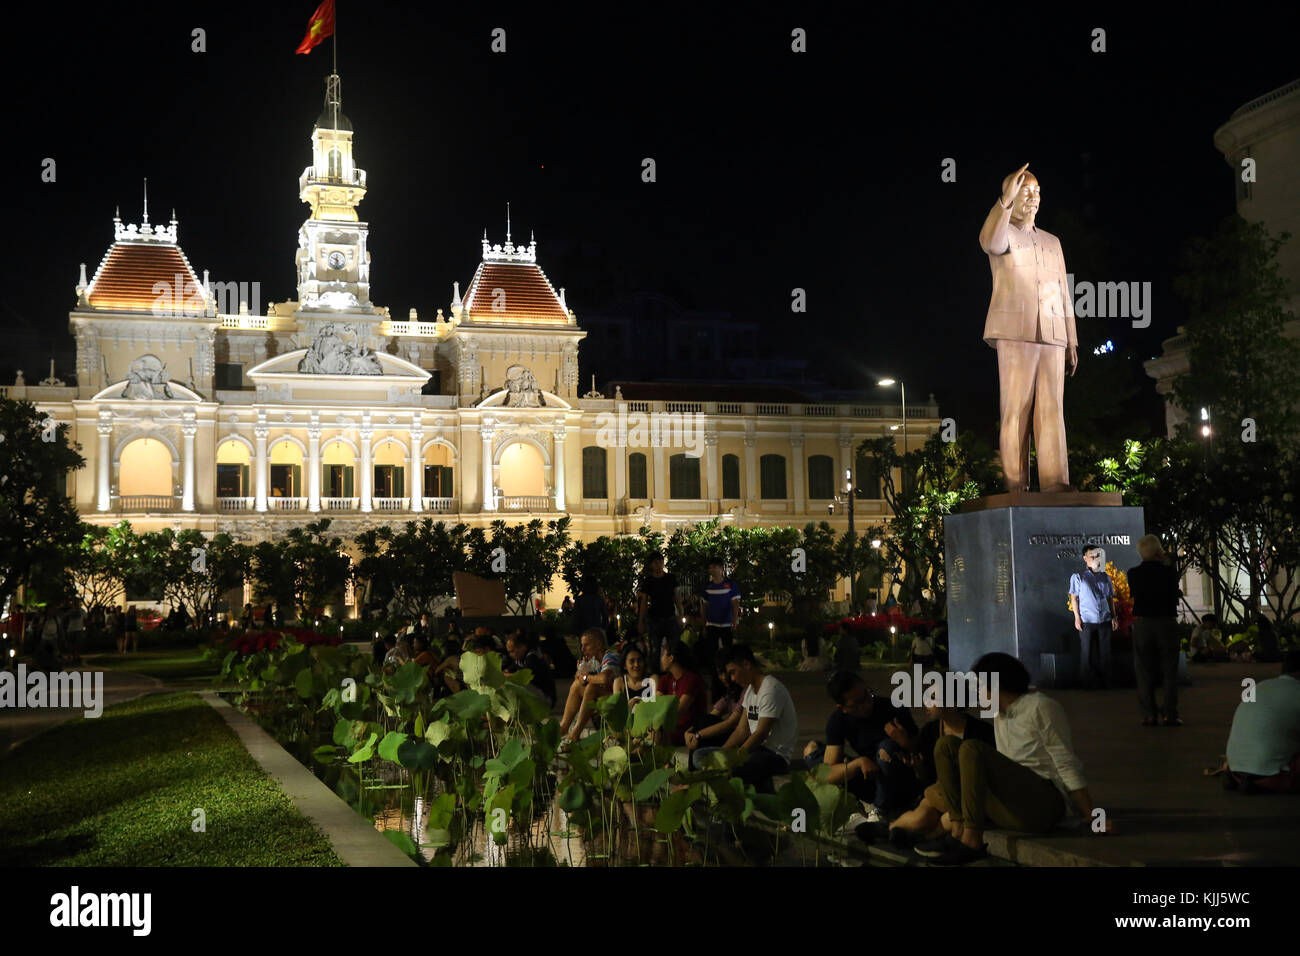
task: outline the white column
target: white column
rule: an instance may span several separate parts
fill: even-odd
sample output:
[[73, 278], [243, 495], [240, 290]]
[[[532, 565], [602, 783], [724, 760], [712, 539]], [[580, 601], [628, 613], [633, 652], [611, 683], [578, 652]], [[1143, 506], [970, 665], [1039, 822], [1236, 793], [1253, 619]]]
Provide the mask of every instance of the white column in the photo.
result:
[[360, 452], [360, 512], [369, 513], [373, 510], [372, 496], [373, 482], [373, 471], [371, 441], [374, 432], [369, 426], [369, 414], [363, 416], [363, 423], [359, 435], [361, 447]]
[[565, 469], [566, 435], [565, 426], [562, 422], [556, 426], [553, 433], [554, 443], [554, 463], [553, 472], [555, 495], [555, 506], [557, 511], [566, 511]]
[[308, 442], [309, 450], [307, 466], [309, 470], [307, 485], [308, 493], [308, 511], [313, 512], [321, 511], [320, 500], [320, 487], [321, 469], [320, 448], [321, 428], [314, 420], [308, 429]]
[[255, 475], [255, 510], [259, 512], [267, 512], [267, 492], [269, 472], [269, 465], [267, 455], [267, 441], [269, 430], [265, 424], [260, 423], [254, 427], [255, 445], [256, 449], [254, 465]]
[[756, 499], [759, 493], [758, 472], [756, 446], [756, 437], [752, 435], [746, 435], [744, 440], [745, 448], [745, 494], [747, 499]]
[[495, 500], [493, 484], [493, 470], [492, 453], [493, 431], [490, 423], [485, 422], [480, 426], [481, 442], [481, 510], [489, 512], [495, 510]]
[[706, 499], [720, 500], [721, 496], [719, 484], [719, 466], [718, 435], [714, 433], [707, 433], [704, 439], [706, 448], [705, 457], [705, 484], [704, 495]]
[[183, 450], [182, 473], [183, 477], [182, 496], [182, 510], [186, 512], [194, 512], [195, 458], [195, 436], [197, 428], [195, 421], [187, 421], [182, 424]]
[[806, 471], [804, 461], [804, 435], [791, 436], [794, 502], [794, 513], [802, 515], [807, 509], [805, 487]]
[[[852, 473], [855, 468], [854, 454], [853, 450], [854, 442], [852, 436], [845, 434], [841, 434], [838, 440], [840, 451], [840, 457], [839, 468], [835, 477], [835, 494], [842, 495], [845, 482], [846, 473]], [[856, 488], [857, 477], [855, 474], [854, 479]]]
[[111, 505], [110, 472], [111, 443], [110, 438], [113, 428], [111, 422], [100, 422], [97, 426], [98, 435], [97, 464], [97, 510], [103, 512], [109, 511]]
[[654, 486], [651, 490], [651, 499], [660, 498], [667, 499], [670, 495], [670, 489], [666, 477], [664, 448], [660, 445], [656, 445], [653, 449], [653, 466]]
[[[615, 502], [622, 502], [627, 496], [627, 466], [628, 448], [625, 441], [620, 440], [615, 443], [613, 450], [615, 461]], [[616, 507], [615, 514], [619, 513]]]
[[410, 447], [410, 463], [409, 476], [407, 484], [410, 497], [410, 511], [416, 513], [422, 512], [423, 508], [422, 500], [423, 496], [423, 458], [422, 451], [423, 433], [418, 416], [409, 433]]

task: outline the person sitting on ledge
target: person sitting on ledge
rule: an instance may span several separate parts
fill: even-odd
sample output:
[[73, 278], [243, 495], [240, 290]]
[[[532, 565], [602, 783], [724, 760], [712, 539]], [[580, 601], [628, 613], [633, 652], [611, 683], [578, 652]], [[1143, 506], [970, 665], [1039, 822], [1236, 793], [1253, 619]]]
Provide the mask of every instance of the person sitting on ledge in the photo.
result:
[[953, 736], [960, 740], [980, 740], [992, 746], [996, 746], [993, 726], [961, 709], [926, 705], [925, 712], [931, 719], [920, 731], [916, 738], [915, 751], [908, 757], [922, 795], [915, 808], [901, 815], [890, 824], [889, 834], [892, 842], [903, 848], [910, 847], [921, 837], [942, 835], [941, 815], [925, 798], [925, 791], [938, 782], [934, 766], [934, 754], [938, 741], [947, 736]]
[[1300, 794], [1300, 651], [1292, 650], [1284, 655], [1280, 676], [1259, 682], [1254, 689], [1255, 699], [1239, 703], [1234, 714], [1227, 746], [1228, 786], [1246, 793], [1264, 792]]
[[[714, 749], [728, 738], [739, 722], [744, 711], [741, 702], [744, 689], [735, 685], [728, 679], [724, 665], [718, 660], [716, 670], [716, 676], [724, 690], [716, 699], [711, 710], [689, 727], [683, 735], [684, 742], [691, 751], [690, 768], [696, 770], [701, 769], [697, 762], [697, 756], [701, 748], [708, 749], [710, 744]], [[707, 684], [704, 691], [707, 697]]]
[[705, 719], [707, 690], [703, 678], [694, 671], [693, 661], [689, 647], [678, 638], [669, 638], [663, 642], [660, 660], [662, 672], [657, 681], [658, 693], [678, 696], [677, 725], [668, 735], [668, 743], [673, 746], [684, 746], [686, 732]]
[[631, 709], [642, 700], [653, 700], [657, 692], [657, 682], [656, 677], [647, 673], [645, 654], [638, 643], [630, 642], [624, 646], [622, 657], [624, 673], [614, 680], [613, 693], [623, 692]]
[[[1030, 674], [1019, 660], [1005, 653], [989, 653], [979, 659], [973, 669], [984, 682], [996, 674], [999, 710], [994, 722], [996, 749], [983, 741], [943, 736], [934, 748], [938, 783], [926, 793], [926, 802], [942, 815], [941, 822], [950, 832], [914, 847], [914, 853], [933, 865], [963, 865], [989, 856], [982, 836], [988, 824], [1005, 829], [1044, 834], [1060, 822], [1093, 822], [1094, 808], [1079, 759], [1072, 750], [1070, 728], [1062, 705], [1030, 688]], [[1094, 833], [1113, 832], [1113, 821], [1107, 819]]]
[[508, 674], [523, 669], [529, 670], [531, 674], [531, 681], [529, 686], [533, 688], [553, 707], [556, 699], [555, 683], [550, 667], [542, 654], [534, 648], [534, 637], [520, 627], [506, 636], [506, 656], [502, 662], [502, 671]]
[[[875, 694], [858, 674], [839, 670], [827, 682], [827, 691], [836, 706], [826, 723], [826, 745], [824, 753], [818, 754], [811, 746], [804, 752], [809, 768], [822, 761], [831, 767], [828, 783], [845, 786], [864, 806], [865, 814], [854, 812], [845, 829], [857, 831], [862, 839], [868, 839], [869, 833], [861, 829], [863, 824], [876, 823], [913, 805], [919, 792], [909, 758], [919, 734], [910, 712]], [[846, 748], [857, 756], [848, 759]]]
[[[747, 761], [735, 769], [732, 774], [764, 794], [773, 792], [772, 779], [775, 775], [787, 773], [798, 739], [798, 721], [793, 701], [786, 687], [772, 675], [764, 674], [755, 659], [752, 649], [746, 644], [736, 644], [724, 650], [722, 655], [728, 680], [745, 689], [741, 700], [743, 713], [735, 729], [721, 749], [739, 749], [748, 752]], [[702, 761], [710, 748], [695, 753], [695, 759]]]
[[616, 652], [607, 649], [605, 632], [602, 627], [590, 626], [581, 634], [581, 648], [583, 659], [569, 690], [560, 727], [561, 732], [570, 745], [578, 740], [590, 717], [595, 703], [599, 698], [611, 693], [615, 682], [622, 672], [622, 660]]
[[1220, 638], [1217, 619], [1213, 613], [1207, 613], [1201, 619], [1189, 637], [1188, 662], [1228, 661], [1228, 653]]
[[437, 657], [430, 648], [424, 632], [417, 631], [411, 640], [414, 657], [414, 662], [426, 668], [431, 679], [439, 662]]

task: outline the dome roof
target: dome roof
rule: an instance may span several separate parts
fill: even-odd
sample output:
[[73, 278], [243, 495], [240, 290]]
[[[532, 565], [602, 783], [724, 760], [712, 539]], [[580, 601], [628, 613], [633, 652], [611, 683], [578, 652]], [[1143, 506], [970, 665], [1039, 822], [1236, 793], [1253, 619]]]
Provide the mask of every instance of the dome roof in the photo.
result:
[[[326, 109], [315, 122], [315, 128], [324, 129], [334, 129], [335, 127], [333, 118], [330, 114], [330, 110]], [[353, 131], [353, 127], [346, 115], [340, 112], [338, 115], [338, 121], [337, 130]]]

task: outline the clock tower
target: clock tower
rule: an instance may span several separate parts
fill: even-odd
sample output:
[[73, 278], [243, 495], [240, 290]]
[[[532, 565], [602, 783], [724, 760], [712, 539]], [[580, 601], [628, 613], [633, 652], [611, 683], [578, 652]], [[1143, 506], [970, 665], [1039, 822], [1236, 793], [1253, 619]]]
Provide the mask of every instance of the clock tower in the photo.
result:
[[297, 259], [299, 312], [372, 314], [377, 312], [370, 300], [370, 257], [367, 248], [368, 225], [358, 219], [357, 206], [366, 194], [366, 172], [354, 165], [352, 125], [341, 109], [341, 80], [335, 73], [326, 80], [325, 108], [312, 132], [313, 164], [305, 169], [299, 180], [300, 198], [310, 206], [310, 216], [300, 229]]

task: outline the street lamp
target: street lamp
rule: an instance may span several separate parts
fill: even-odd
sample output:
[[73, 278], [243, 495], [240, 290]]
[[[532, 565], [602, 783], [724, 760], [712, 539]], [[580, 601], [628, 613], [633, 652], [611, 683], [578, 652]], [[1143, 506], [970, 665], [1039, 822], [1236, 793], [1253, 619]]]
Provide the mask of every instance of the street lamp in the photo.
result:
[[905, 393], [905, 384], [892, 378], [881, 378], [876, 385], [879, 387], [891, 387], [896, 384], [900, 387], [900, 404], [902, 415], [902, 425], [904, 433], [904, 454], [906, 454], [908, 447], [907, 420], [907, 415]]

